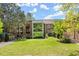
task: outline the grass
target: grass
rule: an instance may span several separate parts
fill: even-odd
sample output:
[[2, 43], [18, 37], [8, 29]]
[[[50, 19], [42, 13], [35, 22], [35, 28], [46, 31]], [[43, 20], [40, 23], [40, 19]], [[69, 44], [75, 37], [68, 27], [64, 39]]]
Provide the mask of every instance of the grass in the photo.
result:
[[43, 35], [42, 34], [44, 33], [37, 31], [39, 32], [34, 32], [33, 35], [35, 37], [42, 37]]
[[0, 49], [0, 55], [3, 56], [22, 56], [20, 55], [25, 56], [31, 55], [34, 56], [38, 56], [36, 55], [41, 56], [47, 56], [50, 55], [48, 56], [53, 55], [51, 56], [56, 55], [60, 55], [58, 56], [63, 55], [61, 56], [66, 55], [64, 56], [69, 55], [70, 55], [70, 53], [76, 50], [79, 50], [79, 45], [75, 44], [67, 44], [61, 43], [57, 41], [58, 39], [50, 37], [46, 39], [29, 39], [21, 41], [16, 41], [13, 43], [9, 45], [5, 46], [1, 48]]

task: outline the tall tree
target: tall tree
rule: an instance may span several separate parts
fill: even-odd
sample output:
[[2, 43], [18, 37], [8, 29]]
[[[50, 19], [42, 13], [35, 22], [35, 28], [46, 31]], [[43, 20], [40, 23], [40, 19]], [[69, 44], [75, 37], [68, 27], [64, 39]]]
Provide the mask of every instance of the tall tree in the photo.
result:
[[78, 28], [79, 24], [79, 14], [78, 16], [79, 12], [79, 6], [78, 8], [79, 4], [74, 4], [76, 3], [72, 4], [74, 3], [68, 3], [66, 4], [62, 4], [62, 7], [60, 9], [61, 11], [66, 12], [65, 22], [66, 26], [64, 27], [68, 27], [66, 29], [67, 32], [70, 32], [74, 34], [74, 39], [76, 39], [75, 36], [76, 36], [76, 32], [79, 31], [78, 29], [79, 27]]
[[4, 32], [8, 32], [11, 33], [9, 32], [16, 33], [18, 25], [17, 27], [17, 25], [21, 23], [21, 24], [25, 24], [23, 23], [25, 19], [25, 17], [24, 12], [20, 10], [22, 9], [16, 4], [11, 4], [13, 3], [7, 4], [9, 3], [2, 3], [4, 4], [0, 4], [0, 16], [3, 22], [4, 28]]

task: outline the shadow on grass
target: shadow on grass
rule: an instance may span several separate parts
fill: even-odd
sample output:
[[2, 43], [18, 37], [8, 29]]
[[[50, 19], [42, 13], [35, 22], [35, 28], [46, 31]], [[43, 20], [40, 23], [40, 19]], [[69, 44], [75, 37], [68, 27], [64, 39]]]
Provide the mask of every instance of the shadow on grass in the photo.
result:
[[75, 44], [75, 42], [73, 42], [70, 40], [58, 40], [56, 41], [64, 44]]
[[41, 40], [42, 38], [42, 40], [46, 38], [40, 37], [35, 37], [33, 38], [19, 38], [15, 40], [15, 42], [20, 41], [32, 40], [36, 39], [37, 40]]

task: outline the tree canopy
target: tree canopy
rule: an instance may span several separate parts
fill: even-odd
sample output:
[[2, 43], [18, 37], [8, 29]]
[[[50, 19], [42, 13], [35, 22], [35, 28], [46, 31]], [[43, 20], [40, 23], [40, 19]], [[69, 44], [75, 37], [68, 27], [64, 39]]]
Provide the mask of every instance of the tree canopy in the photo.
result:
[[23, 22], [26, 22], [24, 21], [25, 19], [25, 15], [23, 11], [21, 11], [21, 9], [17, 4], [9, 3], [11, 4], [6, 3], [0, 4], [0, 16], [2, 21], [3, 21], [5, 31], [4, 29], [5, 33], [6, 32], [15, 30], [13, 29], [19, 27], [17, 25], [21, 23], [24, 24]]
[[74, 3], [65, 3], [67, 4], [62, 4], [62, 7], [59, 9], [63, 12], [65, 12], [65, 16], [66, 15], [64, 20], [63, 21], [59, 21], [55, 22], [54, 27], [54, 31], [55, 35], [58, 35], [58, 33], [60, 37], [63, 36], [64, 32], [65, 32], [69, 33], [74, 34], [74, 38], [75, 40], [76, 32], [78, 32], [79, 30], [79, 6], [78, 8], [79, 4], [74, 4], [76, 3], [72, 4]]

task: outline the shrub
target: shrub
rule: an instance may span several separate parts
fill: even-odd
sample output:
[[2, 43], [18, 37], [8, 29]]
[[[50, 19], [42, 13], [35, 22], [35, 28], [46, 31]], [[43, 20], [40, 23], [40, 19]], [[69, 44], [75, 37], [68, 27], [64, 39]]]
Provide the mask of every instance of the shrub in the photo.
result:
[[12, 40], [14, 40], [14, 35], [11, 34], [8, 35], [9, 37], [10, 42]]
[[71, 40], [68, 38], [66, 38], [62, 41], [65, 43], [71, 43]]
[[5, 42], [7, 42], [9, 40], [9, 36], [7, 32], [5, 35]]
[[53, 34], [52, 33], [48, 33], [48, 36], [53, 36]]
[[71, 39], [64, 37], [61, 39], [60, 38], [60, 42], [65, 43], [71, 43]]
[[0, 34], [4, 33], [3, 32], [3, 24], [0, 18]]
[[0, 33], [0, 43], [2, 40], [2, 35]]
[[2, 34], [0, 34], [0, 42], [4, 41], [4, 35]]

